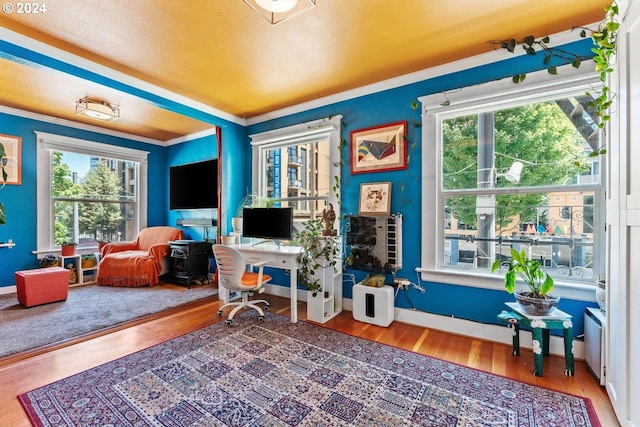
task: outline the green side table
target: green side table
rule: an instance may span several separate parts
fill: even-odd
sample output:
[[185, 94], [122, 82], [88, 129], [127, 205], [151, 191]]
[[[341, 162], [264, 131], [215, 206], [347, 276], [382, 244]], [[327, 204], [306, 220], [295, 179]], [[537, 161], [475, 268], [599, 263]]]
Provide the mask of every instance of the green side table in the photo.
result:
[[498, 315], [498, 320], [506, 323], [514, 329], [513, 338], [513, 355], [520, 356], [520, 344], [519, 337], [520, 327], [523, 326], [531, 328], [532, 334], [532, 347], [534, 355], [534, 368], [533, 375], [543, 377], [543, 356], [549, 356], [549, 344], [550, 330], [555, 329], [563, 329], [566, 372], [564, 373], [568, 376], [574, 376], [573, 339], [573, 331], [572, 316], [557, 309], [551, 315], [545, 316], [531, 316], [524, 313], [520, 308], [517, 303], [505, 303], [510, 309], [502, 312]]

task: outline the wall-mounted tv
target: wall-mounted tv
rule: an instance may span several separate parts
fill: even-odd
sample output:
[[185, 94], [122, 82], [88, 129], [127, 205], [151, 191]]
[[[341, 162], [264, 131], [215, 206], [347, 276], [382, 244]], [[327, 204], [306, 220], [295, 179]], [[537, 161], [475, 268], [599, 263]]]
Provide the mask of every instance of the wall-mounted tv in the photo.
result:
[[218, 207], [218, 159], [214, 159], [205, 161], [170, 167], [170, 210], [176, 210], [199, 209], [210, 209]]
[[289, 207], [277, 207], [265, 208], [243, 208], [243, 237], [248, 237], [268, 239], [277, 241], [282, 240], [291, 240], [293, 231], [293, 208]]

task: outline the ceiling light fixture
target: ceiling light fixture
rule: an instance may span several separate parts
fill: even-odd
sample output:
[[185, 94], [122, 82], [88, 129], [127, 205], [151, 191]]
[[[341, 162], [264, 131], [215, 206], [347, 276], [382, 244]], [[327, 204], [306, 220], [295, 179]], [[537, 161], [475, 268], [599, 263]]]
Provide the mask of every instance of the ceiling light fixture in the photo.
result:
[[80, 99], [76, 103], [76, 115], [89, 117], [90, 118], [103, 121], [112, 121], [119, 118], [119, 108], [105, 101], [98, 100], [85, 97]]
[[316, 6], [316, 0], [242, 0], [257, 13], [273, 25], [275, 25], [290, 19]]

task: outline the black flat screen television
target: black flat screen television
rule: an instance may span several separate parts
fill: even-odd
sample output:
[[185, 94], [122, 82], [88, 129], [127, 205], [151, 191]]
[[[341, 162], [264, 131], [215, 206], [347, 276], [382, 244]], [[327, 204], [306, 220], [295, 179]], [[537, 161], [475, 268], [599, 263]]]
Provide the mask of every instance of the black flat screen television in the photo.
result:
[[282, 240], [291, 240], [293, 232], [293, 207], [274, 207], [268, 208], [243, 208], [243, 237], [268, 239], [277, 241]]
[[218, 207], [218, 160], [214, 159], [205, 161], [170, 167], [170, 210], [176, 210], [199, 209], [209, 209]]

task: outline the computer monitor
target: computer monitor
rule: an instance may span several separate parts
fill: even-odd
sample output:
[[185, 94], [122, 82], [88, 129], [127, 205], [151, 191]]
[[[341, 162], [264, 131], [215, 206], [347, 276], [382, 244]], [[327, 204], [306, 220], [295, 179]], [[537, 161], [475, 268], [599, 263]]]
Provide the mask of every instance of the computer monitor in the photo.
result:
[[291, 240], [293, 235], [293, 207], [259, 207], [254, 208], [243, 208], [243, 237], [268, 239], [273, 241], [279, 245], [279, 240]]

